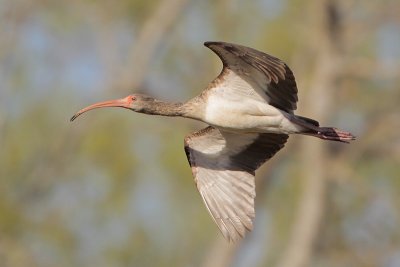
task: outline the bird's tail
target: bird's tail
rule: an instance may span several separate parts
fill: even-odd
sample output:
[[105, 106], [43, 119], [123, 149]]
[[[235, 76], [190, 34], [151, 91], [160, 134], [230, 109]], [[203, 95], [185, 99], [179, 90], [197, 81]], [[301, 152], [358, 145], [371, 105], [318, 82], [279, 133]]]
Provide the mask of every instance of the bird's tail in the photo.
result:
[[353, 135], [349, 132], [337, 129], [338, 128], [328, 127], [318, 127], [318, 130], [309, 130], [302, 133], [301, 134], [313, 136], [325, 140], [337, 141], [341, 142], [348, 143], [353, 140], [355, 140], [355, 136]]
[[314, 120], [304, 117], [296, 116], [294, 122], [305, 129], [299, 133], [301, 134], [308, 135], [320, 138], [321, 139], [341, 142], [348, 143], [353, 140], [355, 140], [355, 136], [349, 132], [341, 130], [331, 127], [320, 127], [318, 122]]

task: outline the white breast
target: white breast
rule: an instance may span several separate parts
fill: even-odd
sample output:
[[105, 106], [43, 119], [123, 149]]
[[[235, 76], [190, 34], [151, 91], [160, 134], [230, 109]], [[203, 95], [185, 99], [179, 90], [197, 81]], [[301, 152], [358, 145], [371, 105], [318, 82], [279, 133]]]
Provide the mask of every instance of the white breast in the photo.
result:
[[212, 93], [210, 92], [206, 105], [204, 120], [207, 123], [214, 126], [226, 129], [235, 130], [246, 130], [259, 132], [258, 128], [262, 128], [269, 125], [278, 128], [283, 116], [279, 110], [268, 104], [262, 99], [247, 97], [242, 95], [224, 91], [222, 87], [217, 89], [214, 89]]

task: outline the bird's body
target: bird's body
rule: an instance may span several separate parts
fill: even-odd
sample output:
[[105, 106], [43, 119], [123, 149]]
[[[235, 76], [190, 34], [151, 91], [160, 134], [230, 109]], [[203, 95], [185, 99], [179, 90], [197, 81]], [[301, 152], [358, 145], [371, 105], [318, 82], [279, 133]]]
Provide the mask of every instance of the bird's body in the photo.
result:
[[[296, 132], [296, 125], [291, 123], [287, 118], [291, 115], [287, 113], [267, 104], [263, 101], [252, 99], [241, 99], [226, 96], [222, 93], [215, 93], [207, 99], [207, 105], [204, 116], [202, 120], [208, 124], [224, 130], [231, 131], [249, 133], [292, 133]], [[215, 88], [217, 92], [219, 88]]]
[[288, 139], [288, 134], [300, 134], [309, 135], [323, 139], [344, 142], [348, 142], [354, 139], [353, 134], [330, 127], [320, 127], [318, 122], [308, 118], [295, 115], [294, 111], [297, 106], [297, 86], [292, 72], [282, 60], [248, 47], [222, 42], [206, 42], [205, 45], [215, 52], [221, 59], [224, 66], [220, 75], [198, 96], [184, 103], [168, 103], [140, 94], [130, 95], [122, 99], [103, 102], [84, 108], [73, 116], [71, 120], [90, 109], [105, 107], [121, 107], [145, 114], [169, 116], [179, 116], [202, 121], [211, 126], [185, 137], [185, 150], [197, 187], [210, 214], [226, 238], [230, 240], [235, 240], [244, 236], [246, 230], [251, 230], [254, 214], [255, 184], [254, 180], [255, 170], [282, 148]]
[[298, 125], [291, 122], [289, 118], [295, 116], [289, 113], [269, 104], [266, 98], [259, 94], [254, 90], [247, 90], [252, 87], [250, 83], [235, 74], [231, 71], [226, 71], [222, 74], [224, 79], [216, 79], [201, 95], [194, 98], [182, 107], [188, 106], [197, 108], [191, 110], [184, 116], [200, 120], [212, 126], [228, 131], [248, 133], [295, 133], [303, 129]]

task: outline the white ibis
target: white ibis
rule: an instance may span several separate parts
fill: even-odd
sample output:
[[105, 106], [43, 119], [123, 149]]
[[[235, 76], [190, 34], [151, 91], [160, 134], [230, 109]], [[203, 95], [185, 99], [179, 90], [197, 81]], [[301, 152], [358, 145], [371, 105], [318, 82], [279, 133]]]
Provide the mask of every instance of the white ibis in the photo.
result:
[[248, 47], [224, 42], [205, 42], [205, 46], [215, 52], [223, 62], [222, 72], [201, 94], [184, 103], [167, 103], [142, 94], [133, 94], [121, 99], [96, 103], [81, 110], [72, 117], [71, 122], [84, 112], [97, 108], [108, 107], [122, 107], [133, 111], [152, 115], [179, 116], [202, 121], [211, 125], [184, 138], [184, 147], [197, 187], [210, 214], [226, 239], [235, 240], [243, 237], [247, 231], [252, 231], [252, 221], [255, 215], [254, 207], [255, 189], [255, 171], [283, 147], [290, 134], [300, 134], [314, 136], [322, 139], [348, 143], [356, 138], [350, 133], [330, 127], [320, 127], [318, 121], [295, 115], [296, 103], [298, 99], [296, 82], [292, 72], [284, 62], [272, 56]]

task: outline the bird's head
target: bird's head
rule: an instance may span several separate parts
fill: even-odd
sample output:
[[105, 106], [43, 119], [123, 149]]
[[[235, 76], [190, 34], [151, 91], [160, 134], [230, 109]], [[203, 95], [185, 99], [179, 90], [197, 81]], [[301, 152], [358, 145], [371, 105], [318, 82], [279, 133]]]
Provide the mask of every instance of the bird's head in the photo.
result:
[[75, 114], [70, 120], [71, 121], [75, 120], [77, 117], [86, 112], [93, 109], [107, 107], [119, 107], [129, 109], [138, 112], [143, 112], [144, 108], [151, 102], [156, 101], [151, 97], [146, 95], [140, 94], [132, 94], [120, 99], [99, 102], [82, 109]]

